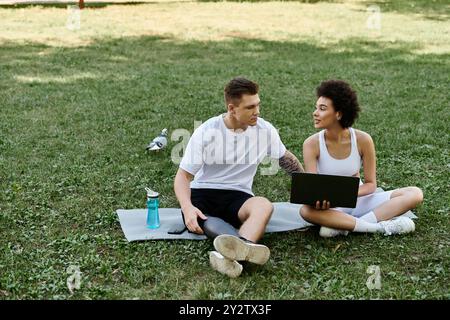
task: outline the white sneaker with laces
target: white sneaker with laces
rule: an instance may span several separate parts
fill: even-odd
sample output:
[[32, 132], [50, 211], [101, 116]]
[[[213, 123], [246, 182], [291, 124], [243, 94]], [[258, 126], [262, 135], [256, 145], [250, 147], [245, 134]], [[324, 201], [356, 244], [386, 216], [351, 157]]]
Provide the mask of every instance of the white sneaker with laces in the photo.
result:
[[329, 238], [341, 235], [347, 236], [349, 232], [350, 231], [335, 229], [322, 226], [320, 229], [319, 234], [320, 236], [325, 238]]
[[398, 217], [393, 219], [379, 222], [382, 227], [383, 227], [384, 231], [384, 235], [389, 236], [389, 235], [410, 233], [415, 231], [415, 225], [413, 220], [407, 217]]
[[231, 260], [244, 261], [248, 261], [256, 264], [261, 265], [265, 264], [268, 260], [270, 256], [270, 252], [269, 248], [263, 245], [247, 242], [235, 236], [229, 235], [220, 235], [215, 238], [213, 244], [216, 250], [225, 257]]
[[236, 261], [235, 260], [231, 260], [226, 258], [218, 252], [214, 251], [209, 252], [210, 263], [211, 267], [215, 270], [219, 272], [232, 278], [236, 278], [237, 277], [242, 273], [243, 267], [243, 266]]

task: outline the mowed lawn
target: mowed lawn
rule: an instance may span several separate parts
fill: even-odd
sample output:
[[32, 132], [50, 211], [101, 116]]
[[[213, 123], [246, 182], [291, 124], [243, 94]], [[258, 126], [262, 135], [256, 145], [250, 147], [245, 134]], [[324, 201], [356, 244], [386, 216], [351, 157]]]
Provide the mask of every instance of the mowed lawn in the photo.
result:
[[[68, 9], [55, 6], [0, 7], [0, 299], [449, 299], [449, 230], [450, 37], [449, 6], [443, 1], [378, 1], [382, 21], [379, 29], [367, 29], [369, 1], [303, 3], [167, 2], [130, 5], [106, 5], [82, 10], [79, 30], [67, 29]], [[363, 111], [354, 127], [371, 133], [377, 148], [377, 185], [387, 190], [415, 184], [424, 191], [425, 201], [417, 210], [416, 232], [404, 236], [356, 235], [331, 239], [320, 239], [317, 229], [264, 235], [262, 242], [271, 248], [271, 258], [266, 265], [232, 280], [210, 269], [208, 258], [211, 241], [150, 241], [127, 243], [121, 230], [115, 209], [145, 208], [145, 185], [160, 192], [161, 207], [178, 207], [172, 184], [178, 166], [171, 161], [171, 151], [180, 141], [171, 140], [167, 149], [155, 154], [145, 153], [145, 145], [164, 128], [193, 131], [195, 121], [203, 121], [224, 111], [223, 88], [228, 79], [243, 74], [261, 85], [262, 117], [276, 125], [287, 148], [302, 160], [301, 150], [304, 139], [315, 132], [311, 116], [315, 103], [315, 89], [322, 80], [333, 78], [345, 79], [357, 90]], [[255, 193], [276, 201], [289, 201], [290, 178], [281, 171], [272, 177], [257, 173], [254, 184]], [[68, 266], [79, 266], [82, 284], [73, 294], [67, 289]], [[369, 266], [379, 266], [381, 273], [381, 289], [368, 289]]]

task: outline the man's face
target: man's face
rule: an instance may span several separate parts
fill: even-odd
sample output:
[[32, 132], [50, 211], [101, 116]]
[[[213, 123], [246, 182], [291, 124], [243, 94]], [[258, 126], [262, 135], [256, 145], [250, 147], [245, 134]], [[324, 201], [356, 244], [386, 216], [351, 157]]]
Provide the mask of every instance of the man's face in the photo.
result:
[[244, 94], [241, 98], [238, 106], [234, 105], [232, 109], [232, 113], [236, 120], [243, 126], [254, 126], [257, 124], [257, 120], [260, 113], [260, 99], [258, 94], [252, 95]]

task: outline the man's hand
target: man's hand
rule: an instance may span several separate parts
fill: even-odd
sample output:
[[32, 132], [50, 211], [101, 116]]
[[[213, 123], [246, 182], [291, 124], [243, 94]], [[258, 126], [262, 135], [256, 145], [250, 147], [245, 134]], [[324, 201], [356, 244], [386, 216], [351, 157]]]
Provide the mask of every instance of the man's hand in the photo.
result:
[[318, 199], [318, 201], [316, 201], [315, 209], [320, 210], [328, 210], [330, 207], [330, 201], [324, 200], [323, 199], [322, 205], [321, 207], [321, 203]]
[[204, 220], [207, 220], [207, 218], [199, 209], [192, 205], [186, 209], [182, 208], [182, 210], [185, 219], [185, 223], [189, 231], [199, 234], [204, 234], [203, 230], [200, 227], [198, 223], [197, 218], [199, 217]]
[[185, 223], [189, 231], [199, 234], [203, 234], [204, 232], [200, 227], [197, 220], [199, 216], [202, 220], [206, 220], [207, 218], [199, 209], [192, 205], [190, 198], [191, 196], [191, 192], [189, 184], [194, 176], [188, 172], [180, 168], [179, 168], [175, 178], [174, 185], [174, 190], [181, 207], [182, 212], [184, 216]]

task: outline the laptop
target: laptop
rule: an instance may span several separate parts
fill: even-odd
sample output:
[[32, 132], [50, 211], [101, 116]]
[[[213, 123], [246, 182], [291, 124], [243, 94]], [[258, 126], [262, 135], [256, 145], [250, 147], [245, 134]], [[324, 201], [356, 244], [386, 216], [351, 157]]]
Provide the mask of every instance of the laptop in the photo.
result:
[[355, 208], [356, 206], [358, 192], [360, 179], [359, 177], [331, 175], [307, 173], [297, 173], [292, 173], [291, 193], [290, 202], [293, 203], [315, 206], [317, 200], [321, 201], [321, 206], [323, 200], [330, 201], [330, 207], [336, 207]]

